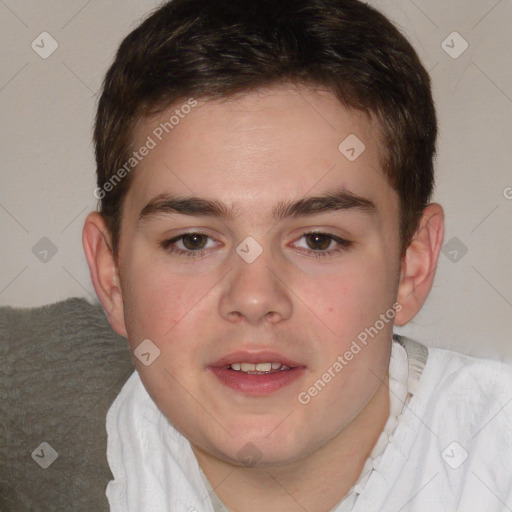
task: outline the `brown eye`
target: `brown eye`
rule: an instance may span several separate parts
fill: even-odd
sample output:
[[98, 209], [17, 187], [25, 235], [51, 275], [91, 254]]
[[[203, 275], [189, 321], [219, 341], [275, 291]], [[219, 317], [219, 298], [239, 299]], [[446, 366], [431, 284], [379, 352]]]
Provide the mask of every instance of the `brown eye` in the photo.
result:
[[181, 236], [182, 242], [186, 249], [191, 250], [200, 250], [204, 248], [207, 243], [208, 237], [204, 235], [196, 233], [186, 234]]
[[311, 234], [304, 235], [307, 243], [309, 247], [313, 250], [326, 250], [330, 245], [332, 241], [332, 237], [326, 234], [318, 233], [309, 233]]
[[316, 258], [320, 257], [331, 256], [342, 253], [352, 247], [353, 243], [350, 241], [328, 233], [314, 231], [304, 233], [296, 243], [298, 248], [304, 253]]
[[201, 257], [205, 255], [216, 245], [213, 239], [205, 233], [199, 232], [190, 232], [188, 233], [184, 233], [171, 239], [160, 242], [159, 245], [166, 251], [178, 256]]

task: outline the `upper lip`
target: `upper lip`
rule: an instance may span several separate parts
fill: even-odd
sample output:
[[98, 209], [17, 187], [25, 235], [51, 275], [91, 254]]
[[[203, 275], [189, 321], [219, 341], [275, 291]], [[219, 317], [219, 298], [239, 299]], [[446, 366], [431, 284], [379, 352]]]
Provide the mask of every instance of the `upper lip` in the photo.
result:
[[261, 350], [259, 351], [236, 351], [217, 360], [209, 365], [210, 367], [219, 368], [226, 367], [234, 363], [254, 363], [252, 364], [271, 362], [279, 362], [291, 368], [300, 366], [304, 366], [304, 365], [280, 354], [276, 352], [265, 350]]

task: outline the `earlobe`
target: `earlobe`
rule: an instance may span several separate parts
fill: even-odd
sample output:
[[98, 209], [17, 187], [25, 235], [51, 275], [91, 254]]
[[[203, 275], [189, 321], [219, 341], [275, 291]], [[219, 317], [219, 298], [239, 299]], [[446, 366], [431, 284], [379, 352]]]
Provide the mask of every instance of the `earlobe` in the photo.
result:
[[126, 337], [127, 335], [124, 319], [123, 303], [119, 280], [118, 267], [111, 249], [110, 236], [103, 217], [97, 212], [92, 212], [87, 217], [83, 228], [82, 239], [83, 246], [90, 272], [91, 279], [97, 295], [102, 304], [112, 328], [119, 334]]
[[438, 260], [444, 237], [444, 213], [442, 207], [436, 203], [432, 203], [424, 209], [418, 228], [411, 243], [407, 249], [402, 262], [397, 301], [401, 304], [401, 310], [396, 314], [395, 324], [401, 326], [410, 321], [421, 309], [431, 289], [434, 278]]

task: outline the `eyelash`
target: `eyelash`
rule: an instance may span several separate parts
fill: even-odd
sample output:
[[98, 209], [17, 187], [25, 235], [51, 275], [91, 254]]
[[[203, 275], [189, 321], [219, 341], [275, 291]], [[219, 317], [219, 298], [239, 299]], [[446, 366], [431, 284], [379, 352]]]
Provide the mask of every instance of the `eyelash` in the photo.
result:
[[[175, 243], [181, 240], [188, 235], [198, 235], [212, 238], [205, 233], [198, 231], [192, 231], [180, 235], [171, 239], [163, 241], [160, 244], [163, 249], [171, 253], [181, 256], [196, 258], [203, 256], [210, 250], [208, 249], [204, 249], [196, 251], [188, 250], [183, 250], [175, 247]], [[341, 238], [331, 234], [319, 231], [310, 231], [302, 234], [299, 240], [308, 235], [314, 235], [314, 234], [327, 236], [332, 241], [338, 242], [338, 247], [334, 249], [321, 251], [309, 249], [304, 251], [316, 258], [328, 256], [333, 256], [335, 253], [342, 252], [350, 248], [353, 244], [352, 242]]]

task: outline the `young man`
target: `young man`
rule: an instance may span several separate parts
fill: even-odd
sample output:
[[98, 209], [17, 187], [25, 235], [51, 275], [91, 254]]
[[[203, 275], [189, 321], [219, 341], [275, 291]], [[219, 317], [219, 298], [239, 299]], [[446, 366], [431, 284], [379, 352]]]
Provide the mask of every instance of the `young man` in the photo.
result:
[[100, 210], [89, 215], [84, 228], [84, 246], [94, 285], [114, 330], [128, 338], [136, 370], [110, 409], [107, 420], [109, 462], [114, 478], [106, 489], [112, 511], [398, 511], [498, 511], [512, 508], [511, 369], [504, 365], [422, 345], [393, 335], [393, 325], [405, 325], [420, 310], [431, 288], [443, 237], [443, 209], [430, 203], [437, 124], [427, 74], [411, 46], [381, 14], [357, 0], [219, 0], [176, 0], [161, 7], [124, 40], [105, 80], [95, 130]]

